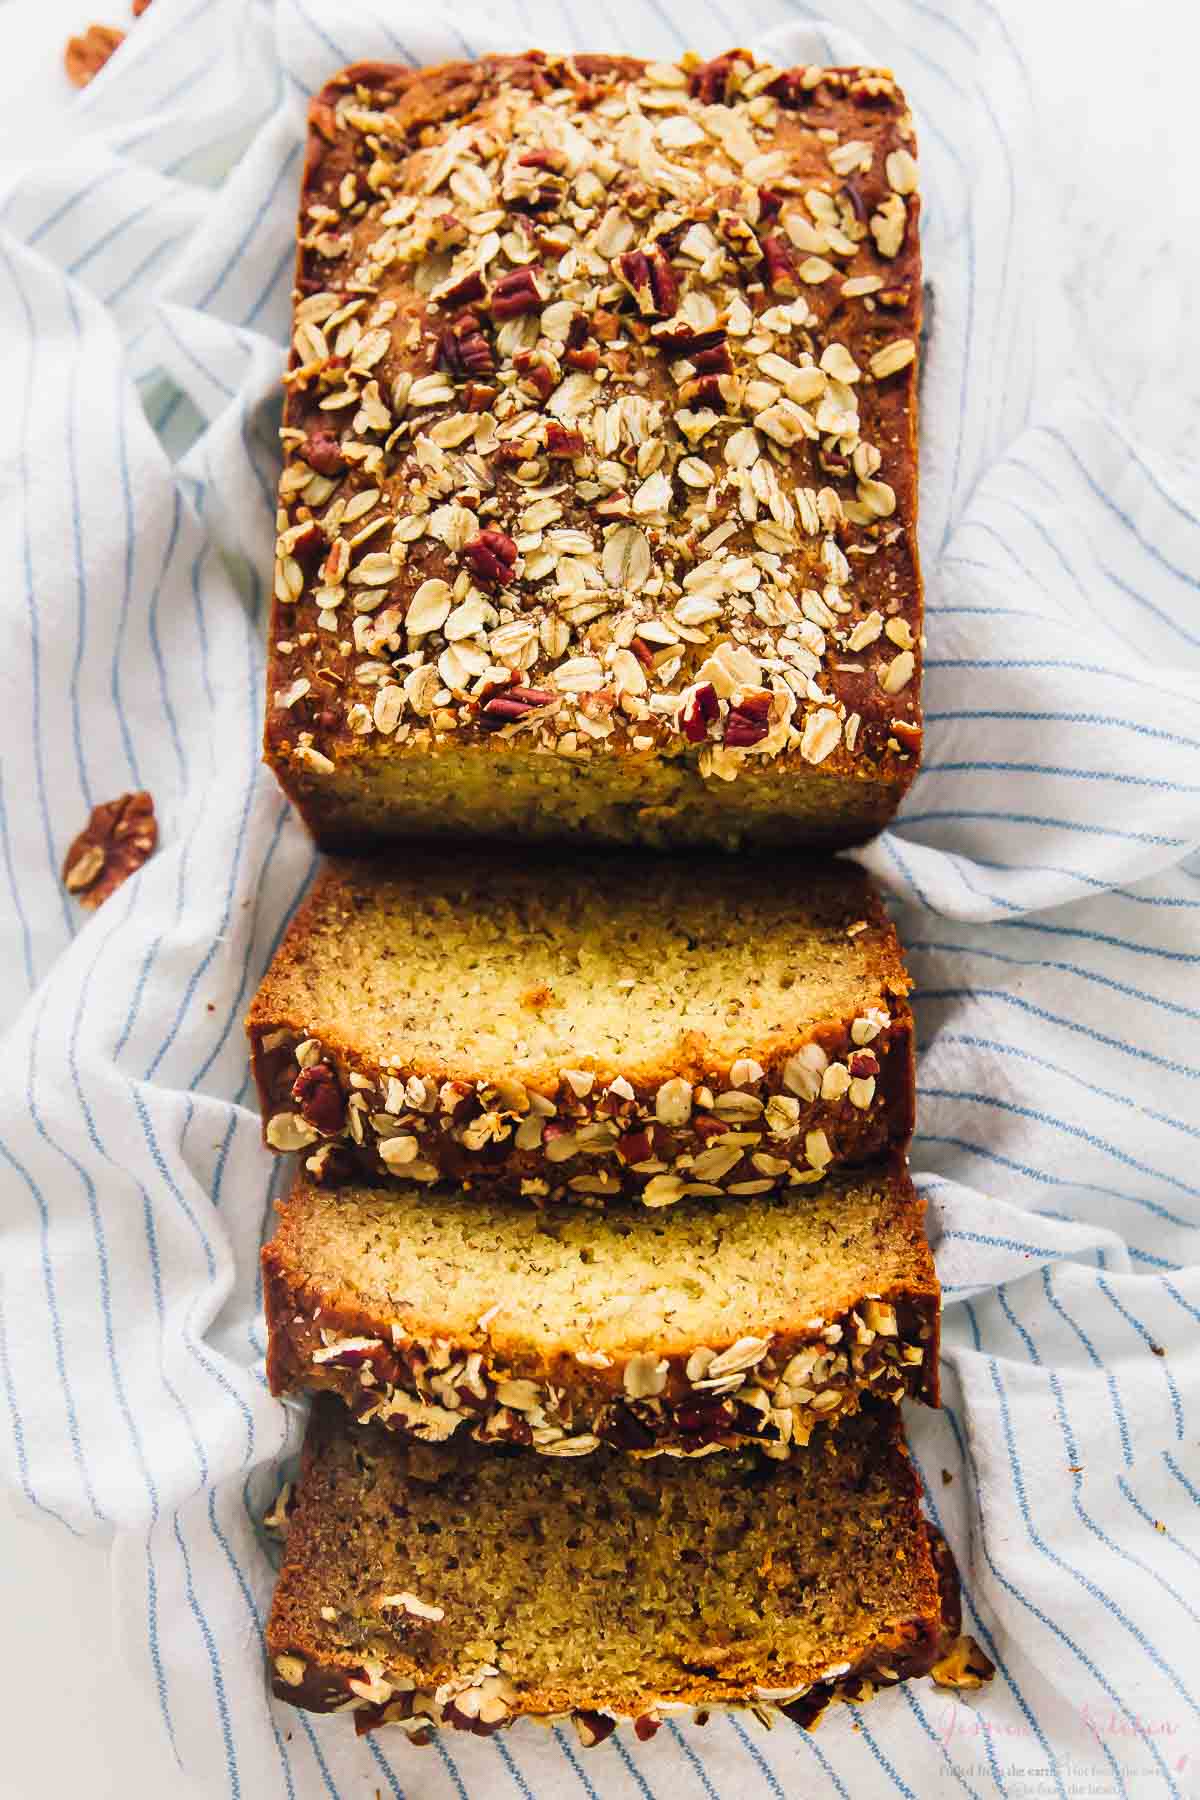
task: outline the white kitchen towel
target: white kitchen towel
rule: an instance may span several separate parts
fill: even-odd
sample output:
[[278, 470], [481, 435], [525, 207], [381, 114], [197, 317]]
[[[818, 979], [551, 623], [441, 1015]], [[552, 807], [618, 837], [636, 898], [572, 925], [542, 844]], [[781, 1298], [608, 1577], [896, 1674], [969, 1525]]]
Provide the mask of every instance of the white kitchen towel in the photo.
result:
[[[1061, 241], [1041, 220], [1029, 74], [996, 0], [837, 0], [833, 26], [782, 0], [654, 0], [439, 6], [401, 0], [156, 0], [104, 74], [40, 133], [15, 104], [0, 150], [21, 160], [0, 220], [0, 307], [6, 350], [1, 815], [8, 1026], [0, 1066], [3, 1274], [0, 1367], [11, 1483], [65, 1531], [110, 1533], [121, 1641], [157, 1703], [182, 1773], [206, 1796], [623, 1797], [1046, 1795], [1194, 1796], [1200, 1792], [1200, 982], [1200, 544], [1194, 473], [1167, 467], [1105, 406], [1076, 366], [1056, 271]], [[581, 1753], [570, 1731], [522, 1727], [488, 1742], [447, 1734], [428, 1751], [279, 1708], [267, 1695], [260, 1643], [273, 1572], [257, 1525], [302, 1421], [266, 1393], [257, 1258], [276, 1179], [251, 1105], [240, 1017], [314, 863], [309, 844], [258, 761], [265, 596], [272, 551], [277, 419], [306, 95], [345, 61], [376, 56], [411, 63], [532, 42], [670, 56], [749, 40], [782, 62], [867, 58], [894, 66], [919, 114], [928, 292], [922, 426], [922, 536], [929, 597], [926, 762], [898, 824], [862, 856], [892, 893], [919, 987], [921, 1129], [914, 1147], [946, 1289], [945, 1411], [909, 1417], [932, 1512], [950, 1534], [965, 1578], [967, 1624], [999, 1665], [990, 1689], [961, 1700], [922, 1683], [830, 1717], [815, 1734], [731, 1717]], [[58, 880], [63, 853], [94, 803], [140, 785], [154, 791], [163, 831], [158, 855], [95, 915], [81, 914]]]

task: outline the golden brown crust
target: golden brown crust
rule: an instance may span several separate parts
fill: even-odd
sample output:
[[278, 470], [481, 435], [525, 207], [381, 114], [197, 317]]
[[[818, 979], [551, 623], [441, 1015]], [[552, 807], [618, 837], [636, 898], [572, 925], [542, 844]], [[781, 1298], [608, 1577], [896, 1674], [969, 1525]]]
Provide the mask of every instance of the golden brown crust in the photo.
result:
[[[504, 57], [416, 72], [361, 64], [334, 78], [313, 103], [304, 184], [266, 734], [266, 755], [323, 843], [340, 846], [438, 828], [670, 842], [858, 842], [886, 821], [911, 779], [919, 752], [921, 605], [916, 545], [916, 352], [921, 318], [913, 127], [902, 96], [886, 71], [760, 69], [741, 51], [675, 71], [620, 58]], [[441, 762], [460, 804], [447, 804], [432, 770]]]
[[[920, 1488], [889, 1410], [821, 1435], [797, 1462], [714, 1472], [712, 1464], [672, 1466], [655, 1486], [675, 1488], [680, 1502], [670, 1514], [685, 1568], [698, 1560], [680, 1520], [704, 1517], [706, 1489], [745, 1479], [769, 1500], [770, 1518], [756, 1557], [762, 1609], [780, 1618], [775, 1594], [794, 1560], [826, 1591], [859, 1598], [829, 1603], [829, 1641], [798, 1660], [760, 1628], [744, 1644], [725, 1634], [719, 1655], [699, 1616], [692, 1656], [680, 1659], [668, 1682], [628, 1665], [614, 1682], [599, 1662], [586, 1688], [523, 1654], [518, 1635], [489, 1663], [479, 1647], [487, 1637], [461, 1608], [439, 1608], [437, 1594], [403, 1596], [431, 1603], [431, 1612], [381, 1616], [367, 1596], [409, 1585], [418, 1556], [408, 1554], [404, 1535], [377, 1525], [382, 1514], [445, 1524], [437, 1483], [449, 1480], [457, 1494], [454, 1551], [461, 1557], [474, 1530], [488, 1537], [506, 1530], [504, 1512], [473, 1518], [471, 1506], [486, 1507], [490, 1484], [473, 1493], [479, 1472], [495, 1474], [473, 1455], [413, 1449], [370, 1429], [348, 1425], [344, 1411], [327, 1400], [314, 1413], [267, 1635], [275, 1693], [293, 1704], [321, 1711], [352, 1706], [361, 1729], [389, 1721], [495, 1730], [519, 1717], [586, 1713], [580, 1734], [587, 1745], [606, 1733], [611, 1715], [653, 1723], [675, 1709], [741, 1704], [763, 1713], [777, 1706], [798, 1723], [809, 1724], [832, 1697], [867, 1698], [873, 1686], [927, 1672], [945, 1635], [943, 1590], [919, 1504]], [[639, 1591], [651, 1539], [628, 1528], [626, 1484], [620, 1459], [607, 1462], [600, 1482], [585, 1468], [584, 1482], [611, 1495], [606, 1524], [591, 1520], [580, 1538], [579, 1552], [624, 1561], [631, 1591]], [[869, 1576], [840, 1521], [839, 1504], [861, 1494], [881, 1513], [878, 1551]], [[563, 1524], [555, 1486], [584, 1498], [575, 1468], [562, 1466], [536, 1478], [550, 1542]], [[553, 1585], [555, 1603], [571, 1613], [571, 1551], [564, 1543]], [[565, 1633], [585, 1640], [596, 1630], [585, 1576], [579, 1618], [565, 1618]], [[753, 1613], [753, 1598], [741, 1585], [728, 1596], [739, 1611]], [[520, 1453], [512, 1453], [510, 1484], [527, 1485]], [[815, 1567], [808, 1546], [815, 1536], [825, 1540]], [[688, 1608], [672, 1626], [686, 1638]], [[463, 1677], [473, 1658], [478, 1674]]]
[[[383, 1190], [346, 1189], [331, 1197], [300, 1180], [279, 1207], [280, 1227], [262, 1254], [270, 1384], [276, 1394], [304, 1388], [337, 1392], [360, 1419], [377, 1419], [397, 1432], [433, 1442], [468, 1433], [482, 1442], [532, 1443], [547, 1456], [586, 1454], [604, 1444], [644, 1454], [695, 1452], [754, 1440], [780, 1453], [807, 1440], [816, 1425], [856, 1411], [866, 1393], [896, 1402], [907, 1395], [938, 1404], [939, 1288], [923, 1227], [924, 1207], [899, 1163], [880, 1178], [833, 1177], [821, 1201], [769, 1199], [728, 1202], [715, 1249], [702, 1235], [704, 1275], [724, 1297], [719, 1315], [686, 1325], [672, 1312], [647, 1327], [640, 1313], [599, 1328], [575, 1301], [571, 1328], [555, 1338], [527, 1308], [507, 1235], [494, 1229], [490, 1208], [438, 1189], [421, 1198], [422, 1234], [405, 1254], [429, 1260], [446, 1284], [442, 1304], [430, 1307], [405, 1296], [404, 1263], [363, 1262], [363, 1253], [387, 1229], [412, 1230], [412, 1218]], [[597, 1275], [588, 1303], [601, 1319], [608, 1311], [604, 1280], [617, 1289], [625, 1223], [615, 1210], [611, 1242], [606, 1221], [590, 1220], [536, 1240], [532, 1260], [544, 1284], [552, 1266], [569, 1272], [582, 1245]], [[767, 1282], [765, 1255], [748, 1262], [746, 1249], [777, 1223], [781, 1207], [795, 1248], [781, 1289]], [[455, 1257], [498, 1270], [480, 1319], [459, 1296], [468, 1273]], [[687, 1207], [665, 1219], [686, 1248], [691, 1242]], [[829, 1264], [815, 1302], [808, 1269]], [[654, 1267], [659, 1247], [647, 1237], [644, 1260]]]
[[[861, 1164], [908, 1143], [914, 1123], [914, 1048], [907, 975], [893, 926], [865, 875], [849, 863], [779, 862], [768, 894], [747, 895], [744, 872], [728, 864], [661, 863], [648, 906], [644, 868], [614, 859], [475, 858], [414, 845], [401, 860], [331, 863], [297, 914], [252, 1004], [247, 1024], [267, 1143], [278, 1150], [308, 1149], [310, 1172], [325, 1181], [412, 1173], [526, 1197], [597, 1201], [636, 1194], [653, 1205], [697, 1182], [716, 1194], [817, 1179], [822, 1168]], [[484, 912], [515, 921], [511, 955], [518, 961], [574, 943], [580, 920], [628, 920], [628, 930], [667, 946], [683, 921], [734, 920], [738, 935], [784, 965], [799, 956], [817, 974], [833, 956], [844, 966], [834, 1003], [798, 999], [784, 1022], [747, 1010], [744, 1042], [732, 1051], [691, 1028], [653, 1055], [610, 1056], [589, 1032], [586, 1002], [574, 1022], [569, 1078], [558, 1061], [470, 1054], [423, 1043], [419, 1056], [405, 1057], [382, 1004], [362, 989], [356, 1003], [342, 1004], [340, 971], [390, 965], [396, 1015], [406, 1013], [405, 947], [454, 928], [456, 945], [471, 945], [472, 921]], [[697, 981], [708, 980], [720, 954], [716, 929], [712, 940], [699, 940]], [[659, 1098], [664, 1084], [682, 1081], [693, 1090], [687, 1106], [675, 1114]], [[734, 1124], [741, 1132], [742, 1154], [720, 1156], [716, 1177], [706, 1172]], [[554, 999], [534, 979], [526, 997], [531, 1016]], [[420, 1082], [421, 1103], [405, 1106], [398, 1083]], [[408, 1164], [390, 1162], [393, 1142], [403, 1142]]]

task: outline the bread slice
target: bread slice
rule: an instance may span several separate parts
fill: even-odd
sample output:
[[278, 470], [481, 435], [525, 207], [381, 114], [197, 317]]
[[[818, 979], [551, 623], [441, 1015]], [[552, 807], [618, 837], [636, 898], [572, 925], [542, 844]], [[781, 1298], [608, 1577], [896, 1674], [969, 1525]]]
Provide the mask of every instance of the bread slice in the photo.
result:
[[938, 1284], [922, 1225], [924, 1209], [901, 1166], [860, 1176], [836, 1175], [814, 1193], [686, 1202], [657, 1214], [617, 1205], [595, 1214], [572, 1208], [545, 1213], [462, 1191], [407, 1188], [324, 1190], [301, 1177], [280, 1210], [280, 1228], [262, 1254], [272, 1390], [332, 1388], [362, 1417], [427, 1441], [471, 1434], [483, 1441], [515, 1441], [556, 1457], [585, 1454], [603, 1443], [646, 1454], [699, 1452], [754, 1438], [784, 1456], [790, 1444], [806, 1442], [817, 1422], [856, 1410], [863, 1394], [937, 1400]]
[[920, 1486], [903, 1446], [895, 1408], [822, 1429], [807, 1450], [781, 1463], [754, 1454], [650, 1465], [606, 1451], [593, 1462], [548, 1462], [522, 1451], [411, 1444], [351, 1418], [327, 1399], [314, 1412], [266, 1637], [275, 1693], [295, 1705], [319, 1711], [352, 1708], [360, 1731], [391, 1722], [421, 1735], [433, 1724], [489, 1734], [520, 1715], [573, 1715], [585, 1745], [595, 1744], [625, 1718], [649, 1737], [665, 1715], [714, 1706], [748, 1706], [768, 1719], [774, 1707], [808, 1725], [835, 1694], [865, 1699], [875, 1687], [926, 1671], [957, 1628], [957, 1582], [919, 1511]]
[[417, 834], [730, 847], [860, 843], [887, 823], [913, 777], [921, 745], [922, 603], [917, 541], [917, 383], [922, 297], [915, 133], [906, 101], [887, 69], [757, 66], [747, 50], [674, 66], [604, 55], [560, 56], [533, 51], [423, 69], [360, 63], [334, 76], [311, 101], [303, 183], [266, 690], [265, 756], [324, 848], [350, 850]]
[[395, 1174], [417, 1182], [451, 1181], [539, 1199], [566, 1197], [592, 1203], [630, 1193], [656, 1207], [686, 1196], [744, 1195], [817, 1181], [831, 1165], [863, 1162], [911, 1137], [914, 1097], [912, 1020], [905, 998], [910, 985], [894, 931], [865, 875], [851, 863], [779, 859], [767, 874], [720, 862], [543, 857], [414, 846], [401, 857], [328, 864], [288, 932], [253, 1003], [247, 1024], [269, 1146], [308, 1152], [308, 1171], [324, 1181]]

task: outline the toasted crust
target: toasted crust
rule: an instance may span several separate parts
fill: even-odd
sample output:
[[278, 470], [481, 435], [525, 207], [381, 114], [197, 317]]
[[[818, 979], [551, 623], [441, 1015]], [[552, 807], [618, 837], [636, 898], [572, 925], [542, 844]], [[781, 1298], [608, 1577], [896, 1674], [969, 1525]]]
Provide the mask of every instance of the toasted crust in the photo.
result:
[[290, 1703], [319, 1711], [352, 1705], [361, 1730], [392, 1720], [412, 1730], [438, 1724], [487, 1733], [522, 1715], [578, 1714], [585, 1745], [606, 1734], [614, 1717], [640, 1720], [639, 1736], [672, 1710], [728, 1705], [780, 1710], [808, 1725], [835, 1694], [862, 1700], [878, 1685], [928, 1671], [944, 1638], [943, 1591], [953, 1611], [957, 1593], [952, 1564], [934, 1560], [931, 1533], [919, 1511], [920, 1490], [891, 1409], [823, 1433], [791, 1462], [674, 1463], [646, 1476], [628, 1459], [606, 1457], [603, 1466], [541, 1463], [525, 1455], [421, 1448], [349, 1422], [344, 1410], [328, 1400], [315, 1409], [267, 1635], [275, 1692]]
[[[904, 98], [886, 70], [759, 68], [740, 50], [701, 67], [686, 57], [678, 75], [623, 57], [496, 57], [420, 71], [359, 63], [335, 77], [312, 103], [301, 207], [296, 327], [285, 409], [283, 511], [269, 669], [265, 754], [323, 846], [340, 849], [437, 831], [671, 844], [842, 844], [862, 841], [888, 820], [914, 775], [920, 748], [921, 591], [916, 542], [916, 358], [922, 301], [913, 130]], [[446, 583], [456, 629], [446, 637], [427, 584]], [[444, 376], [414, 401], [405, 383]], [[624, 399], [641, 410], [623, 425], [612, 408]], [[375, 612], [354, 614], [364, 595], [383, 597]]]
[[301, 1180], [279, 1207], [280, 1227], [263, 1254], [269, 1378], [274, 1392], [311, 1388], [337, 1391], [356, 1414], [428, 1442], [459, 1436], [530, 1444], [549, 1456], [579, 1455], [606, 1444], [648, 1455], [695, 1453], [754, 1440], [783, 1455], [823, 1421], [855, 1411], [864, 1397], [937, 1401], [939, 1291], [919, 1201], [901, 1165], [880, 1174], [835, 1177], [814, 1197], [767, 1196], [726, 1202], [718, 1213], [696, 1201], [647, 1220], [638, 1211], [563, 1215], [549, 1232], [497, 1202], [448, 1191], [344, 1189], [333, 1195]]
[[768, 887], [731, 865], [663, 861], [652, 870], [622, 859], [499, 857], [413, 846], [403, 857], [329, 864], [290, 927], [246, 1020], [268, 1145], [310, 1151], [309, 1170], [325, 1180], [405, 1175], [543, 1199], [642, 1197], [652, 1206], [685, 1191], [716, 1195], [818, 1181], [822, 1168], [860, 1163], [908, 1143], [913, 1128], [914, 1076], [909, 981], [894, 930], [865, 875], [850, 863], [777, 862]]

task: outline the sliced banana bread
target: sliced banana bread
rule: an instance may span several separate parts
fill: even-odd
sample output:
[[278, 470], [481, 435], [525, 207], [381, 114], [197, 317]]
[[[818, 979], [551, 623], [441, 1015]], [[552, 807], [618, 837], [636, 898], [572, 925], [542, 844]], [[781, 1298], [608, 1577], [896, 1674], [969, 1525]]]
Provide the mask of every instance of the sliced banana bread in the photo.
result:
[[584, 1454], [604, 1443], [642, 1453], [706, 1451], [752, 1438], [784, 1455], [822, 1420], [855, 1410], [864, 1396], [937, 1398], [938, 1284], [922, 1227], [923, 1206], [900, 1166], [859, 1176], [836, 1175], [814, 1193], [686, 1202], [658, 1214], [618, 1204], [599, 1212], [515, 1208], [501, 1197], [411, 1188], [325, 1190], [301, 1178], [280, 1209], [280, 1228], [262, 1254], [272, 1389], [332, 1388], [364, 1419], [376, 1419], [424, 1441], [441, 1441], [464, 1427], [481, 1441], [515, 1441], [556, 1457]]
[[543, 857], [414, 846], [402, 857], [330, 863], [292, 924], [253, 1003], [247, 1024], [269, 1146], [308, 1152], [307, 1170], [325, 1182], [390, 1173], [418, 1182], [450, 1180], [530, 1197], [598, 1201], [629, 1193], [656, 1207], [690, 1196], [746, 1195], [816, 1181], [833, 1164], [863, 1162], [911, 1136], [914, 1098], [912, 1019], [905, 997], [910, 985], [894, 931], [865, 875], [852, 863], [779, 859], [767, 874], [720, 862]]
[[836, 1694], [865, 1699], [875, 1687], [925, 1672], [958, 1629], [957, 1580], [919, 1509], [920, 1490], [892, 1407], [820, 1431], [807, 1450], [782, 1463], [753, 1454], [650, 1465], [606, 1451], [591, 1463], [549, 1463], [524, 1451], [417, 1445], [352, 1421], [343, 1408], [326, 1399], [315, 1408], [267, 1635], [275, 1693], [296, 1705], [320, 1711], [352, 1708], [360, 1731], [391, 1721], [418, 1735], [437, 1724], [488, 1735], [520, 1715], [573, 1715], [585, 1745], [595, 1744], [623, 1718], [649, 1737], [666, 1714], [719, 1705], [744, 1705], [767, 1717], [774, 1707], [807, 1726]]

